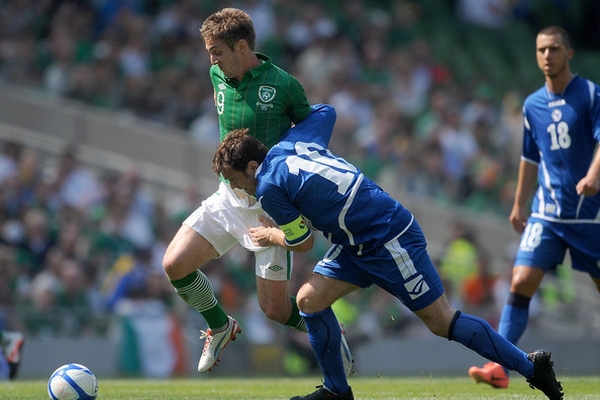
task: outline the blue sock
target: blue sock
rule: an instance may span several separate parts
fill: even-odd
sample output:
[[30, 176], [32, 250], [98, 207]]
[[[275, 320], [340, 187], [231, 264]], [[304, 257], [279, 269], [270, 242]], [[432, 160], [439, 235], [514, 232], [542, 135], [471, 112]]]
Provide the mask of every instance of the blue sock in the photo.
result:
[[348, 393], [349, 387], [344, 368], [340, 349], [341, 343], [341, 332], [338, 321], [331, 307], [319, 312], [312, 314], [299, 313], [305, 319], [309, 340], [320, 367], [324, 375], [324, 387], [340, 396]]
[[462, 344], [488, 359], [502, 365], [508, 369], [517, 371], [525, 377], [531, 377], [534, 372], [533, 363], [527, 359], [527, 354], [508, 341], [498, 333], [484, 320], [475, 316], [463, 313], [457, 312], [451, 324], [448, 339], [456, 341]]
[[[529, 304], [531, 299], [517, 294], [511, 293], [507, 302], [502, 311], [498, 327], [498, 333], [512, 343], [516, 345], [523, 334], [526, 328], [528, 321]], [[508, 376], [509, 370], [504, 368]]]
[[531, 299], [517, 294], [512, 293], [503, 309], [498, 328], [498, 332], [504, 337], [512, 343], [516, 345], [523, 334], [526, 328], [528, 322], [529, 304]]

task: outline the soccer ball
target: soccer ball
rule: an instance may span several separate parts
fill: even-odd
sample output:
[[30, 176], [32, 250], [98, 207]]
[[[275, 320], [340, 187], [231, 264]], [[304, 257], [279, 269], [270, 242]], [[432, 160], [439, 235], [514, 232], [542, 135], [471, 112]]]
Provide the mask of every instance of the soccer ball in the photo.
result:
[[98, 392], [98, 386], [97, 379], [93, 372], [83, 365], [75, 363], [68, 363], [56, 369], [49, 378], [47, 388], [51, 400], [92, 400], [96, 399]]

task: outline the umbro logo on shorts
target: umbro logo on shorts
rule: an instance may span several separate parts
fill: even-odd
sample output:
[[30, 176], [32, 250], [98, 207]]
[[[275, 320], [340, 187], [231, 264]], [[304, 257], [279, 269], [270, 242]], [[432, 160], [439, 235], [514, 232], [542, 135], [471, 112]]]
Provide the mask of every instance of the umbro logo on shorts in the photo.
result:
[[430, 288], [424, 280], [422, 275], [421, 274], [414, 276], [411, 280], [407, 281], [404, 285], [410, 296], [413, 300], [419, 297], [425, 293], [429, 291]]
[[269, 269], [276, 272], [282, 270], [283, 268], [281, 266], [277, 265], [272, 265], [267, 268]]

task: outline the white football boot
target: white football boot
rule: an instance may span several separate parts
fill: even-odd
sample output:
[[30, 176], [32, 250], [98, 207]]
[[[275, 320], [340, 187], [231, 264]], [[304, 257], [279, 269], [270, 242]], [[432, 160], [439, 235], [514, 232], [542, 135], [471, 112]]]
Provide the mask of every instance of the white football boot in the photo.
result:
[[214, 333], [209, 329], [206, 331], [201, 331], [200, 339], [205, 339], [204, 347], [198, 365], [198, 371], [202, 373], [211, 370], [220, 360], [221, 352], [229, 342], [235, 340], [238, 333], [241, 333], [241, 329], [239, 324], [235, 319], [228, 315], [228, 325], [225, 331], [218, 333]]

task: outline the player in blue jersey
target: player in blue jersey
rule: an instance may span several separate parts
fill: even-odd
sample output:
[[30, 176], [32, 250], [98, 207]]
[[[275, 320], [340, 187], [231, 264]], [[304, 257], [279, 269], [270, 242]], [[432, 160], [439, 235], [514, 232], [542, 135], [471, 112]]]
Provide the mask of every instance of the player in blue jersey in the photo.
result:
[[[530, 300], [536, 292], [546, 272], [552, 271], [563, 262], [566, 250], [570, 252], [573, 269], [588, 273], [600, 292], [600, 153], [597, 148], [600, 137], [600, 86], [571, 72], [569, 63], [574, 54], [568, 33], [561, 27], [551, 26], [541, 30], [536, 37], [536, 50], [538, 66], [545, 76], [545, 85], [527, 97], [524, 104], [524, 140], [514, 204], [509, 218], [513, 229], [522, 234], [512, 273], [510, 295], [501, 315], [499, 333], [516, 345], [527, 325]], [[483, 368], [471, 367], [468, 372], [475, 380], [503, 388], [509, 387], [507, 371], [497, 364], [488, 363]], [[530, 215], [527, 219], [527, 205], [535, 185], [539, 182]]]
[[354, 399], [344, 371], [340, 349], [340, 327], [330, 306], [338, 299], [356, 290], [375, 284], [395, 296], [421, 319], [434, 334], [459, 342], [483, 356], [520, 373], [534, 386], [543, 391], [551, 400], [563, 399], [562, 387], [555, 377], [549, 352], [542, 349], [527, 355], [501, 336], [483, 319], [457, 311], [448, 302], [439, 276], [427, 253], [425, 237], [412, 213], [391, 197], [353, 165], [326, 149], [335, 121], [335, 110], [329, 105], [316, 105], [308, 117], [282, 136], [281, 141], [270, 150], [242, 130], [232, 131], [220, 144], [213, 159], [213, 171], [229, 180], [231, 186], [255, 196], [279, 228], [269, 225], [250, 229], [250, 236], [255, 243], [262, 246], [277, 245], [293, 251], [309, 251], [313, 245], [313, 230], [321, 231], [333, 245], [315, 267], [311, 278], [298, 291], [297, 302], [308, 329], [309, 339], [324, 376], [323, 386], [307, 396], [294, 396], [292, 400]]

